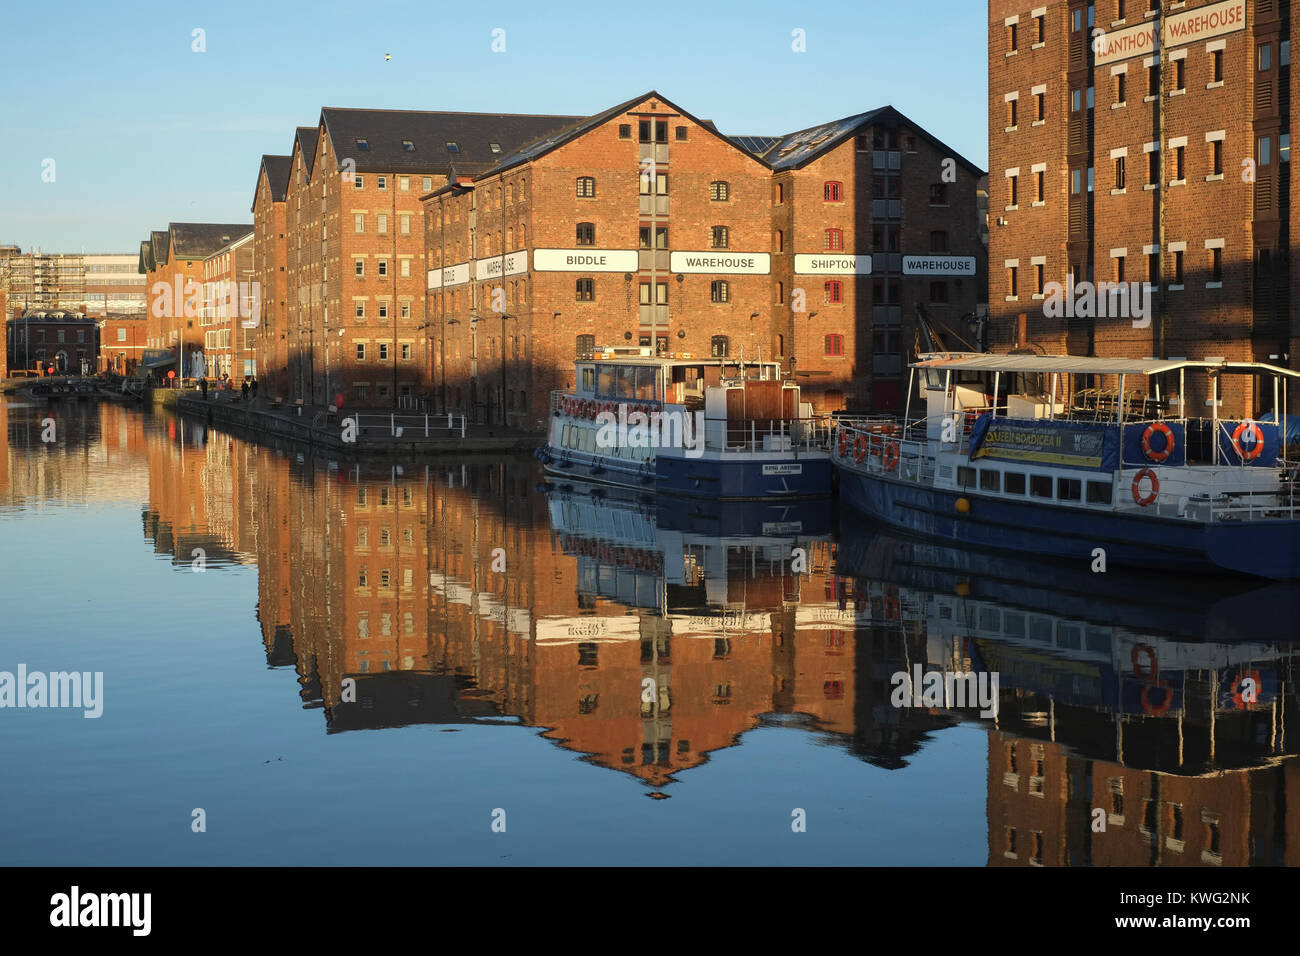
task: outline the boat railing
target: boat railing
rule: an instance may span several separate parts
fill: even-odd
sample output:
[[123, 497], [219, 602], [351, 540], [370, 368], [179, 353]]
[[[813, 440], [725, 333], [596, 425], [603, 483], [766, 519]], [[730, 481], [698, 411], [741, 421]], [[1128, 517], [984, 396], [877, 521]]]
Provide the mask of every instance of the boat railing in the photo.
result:
[[900, 420], [878, 416], [839, 420], [832, 455], [842, 461], [850, 462], [871, 472], [911, 481], [928, 483], [934, 480], [936, 460], [927, 440], [906, 437], [913, 430], [905, 428]]
[[[734, 421], [727, 419], [705, 419], [707, 435], [709, 423], [721, 424], [723, 441], [717, 448], [727, 454], [782, 451], [824, 452], [829, 449], [832, 432], [830, 417], [813, 415], [806, 417]], [[714, 447], [714, 442], [707, 442], [705, 447]]]

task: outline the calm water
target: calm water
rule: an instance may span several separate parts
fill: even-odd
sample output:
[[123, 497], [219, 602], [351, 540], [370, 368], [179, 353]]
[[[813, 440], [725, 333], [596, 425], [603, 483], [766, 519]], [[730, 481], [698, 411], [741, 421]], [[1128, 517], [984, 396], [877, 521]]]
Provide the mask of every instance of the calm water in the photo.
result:
[[[0, 565], [4, 570], [0, 670], [103, 672], [103, 716], [87, 720], [80, 709], [0, 708], [0, 862], [11, 864], [666, 864], [1241, 865], [1300, 863], [1300, 773], [1290, 589], [1156, 584], [1113, 573], [1071, 572], [889, 539], [819, 506], [755, 510], [624, 500], [578, 485], [547, 490], [532, 458], [356, 467], [105, 404], [0, 405]], [[892, 676], [916, 668], [999, 676], [996, 718], [974, 707], [894, 706]], [[41, 441], [45, 418], [56, 420], [55, 441]], [[204, 811], [207, 832], [192, 832], [194, 809]]]

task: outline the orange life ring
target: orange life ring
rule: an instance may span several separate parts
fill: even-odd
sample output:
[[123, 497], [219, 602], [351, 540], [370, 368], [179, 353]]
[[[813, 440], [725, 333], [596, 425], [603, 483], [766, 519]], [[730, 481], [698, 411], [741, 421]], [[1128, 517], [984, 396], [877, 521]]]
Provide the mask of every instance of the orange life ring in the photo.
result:
[[[1155, 502], [1159, 494], [1159, 481], [1154, 471], [1149, 468], [1143, 468], [1135, 477], [1132, 484], [1132, 495], [1134, 500], [1139, 506], [1146, 507]], [[1149, 478], [1151, 482], [1151, 492], [1144, 497], [1141, 492], [1141, 484], [1144, 478]]]
[[845, 456], [848, 440], [847, 430], [841, 429], [838, 438], [838, 453], [841, 458]]
[[[1232, 698], [1236, 707], [1243, 710], [1251, 707], [1258, 702], [1260, 689], [1262, 685], [1258, 671], [1253, 670], [1248, 672], [1239, 672], [1232, 685]], [[1241, 683], [1248, 678], [1254, 682], [1255, 690], [1255, 700], [1245, 700], [1242, 696], [1240, 688]]]
[[[1140, 700], [1144, 713], [1155, 716], [1163, 715], [1170, 707], [1173, 695], [1167, 683], [1162, 680], [1159, 684], [1151, 683], [1144, 685], [1140, 694]], [[1154, 687], [1161, 687], [1165, 692], [1162, 703], [1158, 705], [1153, 705], [1150, 700], [1149, 691]]]
[[867, 454], [867, 440], [865, 435], [859, 434], [854, 446], [854, 461], [861, 462]]
[[[1253, 461], [1262, 454], [1264, 445], [1264, 435], [1257, 423], [1249, 419], [1239, 423], [1232, 436], [1232, 442], [1234, 449], [1243, 461]], [[1248, 452], [1244, 451], [1239, 440], [1248, 430], [1252, 432], [1254, 437], [1252, 450]]]
[[[1155, 650], [1149, 644], [1138, 644], [1133, 647], [1131, 657], [1134, 675], [1140, 678], [1156, 680], [1158, 676], [1158, 662]], [[1150, 670], [1144, 672], [1138, 661], [1140, 651], [1144, 651], [1150, 663]]]
[[[1175, 438], [1172, 430], [1165, 422], [1154, 422], [1147, 427], [1142, 436], [1141, 443], [1143, 454], [1150, 460], [1157, 463], [1161, 463], [1167, 460], [1174, 452]], [[1165, 438], [1165, 446], [1163, 451], [1154, 451], [1151, 447], [1150, 441], [1152, 436], [1157, 433], [1163, 434]]]
[[900, 458], [900, 452], [898, 442], [894, 440], [890, 440], [885, 443], [883, 461], [883, 465], [886, 471], [893, 471], [897, 469]]

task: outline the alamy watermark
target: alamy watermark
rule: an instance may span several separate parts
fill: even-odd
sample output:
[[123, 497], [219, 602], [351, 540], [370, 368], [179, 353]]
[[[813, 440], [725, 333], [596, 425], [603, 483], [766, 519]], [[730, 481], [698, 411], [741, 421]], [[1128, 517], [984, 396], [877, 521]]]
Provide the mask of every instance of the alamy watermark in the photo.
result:
[[998, 672], [968, 672], [924, 671], [922, 664], [915, 664], [911, 671], [896, 671], [891, 677], [892, 692], [890, 702], [896, 708], [914, 707], [959, 709], [979, 707], [981, 718], [997, 717], [999, 678]]
[[605, 409], [596, 414], [594, 420], [597, 426], [596, 445], [604, 450], [619, 447], [642, 448], [683, 448], [687, 458], [701, 458], [704, 452], [705, 434], [704, 414], [701, 410], [691, 413], [683, 409], [657, 410], [641, 410], [650, 407], [618, 403], [616, 410]]
[[1094, 283], [1086, 281], [1075, 282], [1071, 276], [1065, 284], [1050, 282], [1044, 285], [1043, 313], [1047, 318], [1130, 318], [1135, 328], [1150, 327], [1154, 286], [1144, 282], [1108, 282]]
[[83, 708], [85, 718], [100, 718], [103, 710], [103, 672], [28, 672], [26, 664], [18, 664], [17, 673], [0, 670], [0, 708]]

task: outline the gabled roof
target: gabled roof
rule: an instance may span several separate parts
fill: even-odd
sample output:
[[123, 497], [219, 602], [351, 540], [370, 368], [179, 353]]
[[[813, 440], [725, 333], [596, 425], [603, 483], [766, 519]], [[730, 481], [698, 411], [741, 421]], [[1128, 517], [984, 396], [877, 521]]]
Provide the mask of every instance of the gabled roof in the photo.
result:
[[145, 240], [140, 242], [139, 254], [137, 271], [141, 274], [146, 274], [154, 269], [153, 249], [151, 240]]
[[[569, 116], [325, 108], [321, 114], [321, 123], [330, 138], [333, 154], [338, 160], [353, 159], [357, 172], [407, 172], [445, 175], [454, 166], [458, 174], [475, 174], [483, 171], [524, 144], [581, 118]], [[455, 144], [455, 152], [450, 151], [448, 144]]]
[[263, 154], [258, 176], [259, 184], [255, 191], [254, 200], [251, 209], [255, 209], [257, 192], [260, 187], [260, 180], [263, 174], [267, 177], [272, 202], [284, 202], [286, 198], [288, 182], [293, 158], [288, 156]]
[[168, 264], [169, 236], [168, 231], [153, 230], [151, 236], [152, 256], [155, 267]]
[[952, 157], [975, 176], [981, 176], [986, 172], [963, 157], [891, 106], [879, 108], [789, 134], [758, 154], [775, 170], [796, 169], [801, 168], [860, 132], [863, 128], [880, 125], [887, 127], [907, 126], [945, 155]]
[[203, 259], [225, 245], [253, 231], [253, 226], [249, 224], [171, 223], [169, 229], [174, 253], [177, 258], [195, 259]]
[[[652, 99], [667, 107], [666, 113], [676, 113], [689, 119], [727, 144], [736, 147], [735, 143], [719, 133], [712, 120], [703, 120], [683, 109], [654, 90], [642, 94], [587, 118], [567, 118], [574, 121], [522, 146], [514, 152], [500, 158], [493, 166], [479, 173], [477, 178], [497, 175], [517, 166], [537, 159], [603, 125], [613, 119], [624, 114], [639, 104]], [[435, 194], [450, 186], [445, 186], [429, 195]]]
[[319, 136], [318, 127], [299, 127], [295, 128], [294, 149], [302, 153], [305, 167], [309, 176], [313, 171]]

